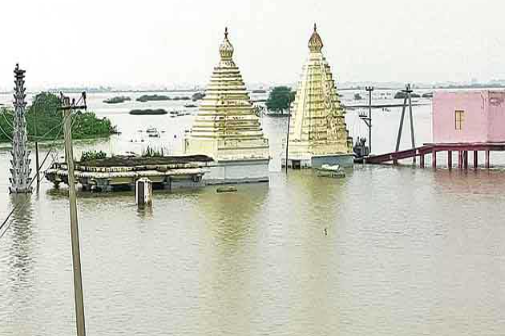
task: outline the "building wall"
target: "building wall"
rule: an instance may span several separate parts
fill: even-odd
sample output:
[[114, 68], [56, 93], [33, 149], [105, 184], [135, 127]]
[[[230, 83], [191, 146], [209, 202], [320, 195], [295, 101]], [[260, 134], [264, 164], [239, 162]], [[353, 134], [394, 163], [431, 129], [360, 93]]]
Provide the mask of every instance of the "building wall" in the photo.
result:
[[488, 109], [488, 141], [493, 142], [505, 142], [505, 91], [492, 91], [488, 93], [489, 96], [487, 101]]
[[[436, 92], [433, 99], [433, 142], [438, 143], [484, 142], [495, 141], [500, 138], [505, 142], [505, 130], [503, 126], [504, 116], [504, 103], [489, 110], [489, 91], [463, 91], [461, 92]], [[455, 110], [460, 110], [464, 111], [464, 119], [461, 130], [457, 130], [455, 126]], [[494, 102], [496, 99], [495, 94], [501, 97], [505, 97], [505, 92], [499, 92], [491, 94]], [[501, 123], [501, 127], [496, 123]]]

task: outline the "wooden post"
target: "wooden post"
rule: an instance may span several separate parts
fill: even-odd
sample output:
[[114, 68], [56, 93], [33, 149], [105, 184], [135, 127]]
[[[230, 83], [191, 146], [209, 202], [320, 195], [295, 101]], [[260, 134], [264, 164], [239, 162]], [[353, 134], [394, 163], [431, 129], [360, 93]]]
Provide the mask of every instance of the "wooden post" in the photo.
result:
[[488, 169], [490, 168], [490, 151], [488, 148], [485, 152], [485, 168]]
[[451, 170], [452, 168], [452, 151], [448, 151], [448, 169]]
[[70, 105], [70, 99], [67, 97], [62, 97], [62, 109], [64, 113], [64, 129], [65, 151], [65, 155], [68, 172], [68, 182], [69, 190], [70, 212], [71, 238], [73, 264], [74, 286], [76, 320], [77, 334], [79, 336], [85, 336], [85, 321], [84, 314], [83, 293], [81, 267], [79, 240], [78, 220], [77, 213], [76, 196], [74, 172], [74, 166], [72, 142], [71, 124], [71, 113], [74, 106]]
[[420, 154], [420, 166], [421, 168], [425, 168], [425, 156], [424, 154]]
[[437, 168], [437, 163], [436, 150], [434, 149], [432, 149], [432, 168], [435, 169]]
[[464, 156], [463, 154], [464, 162], [464, 169], [467, 170], [468, 168], [468, 151], [464, 151]]
[[478, 167], [478, 151], [474, 151], [473, 157], [474, 159], [474, 169], [477, 169]]
[[458, 152], [458, 168], [461, 169], [463, 168], [463, 153], [460, 149]]

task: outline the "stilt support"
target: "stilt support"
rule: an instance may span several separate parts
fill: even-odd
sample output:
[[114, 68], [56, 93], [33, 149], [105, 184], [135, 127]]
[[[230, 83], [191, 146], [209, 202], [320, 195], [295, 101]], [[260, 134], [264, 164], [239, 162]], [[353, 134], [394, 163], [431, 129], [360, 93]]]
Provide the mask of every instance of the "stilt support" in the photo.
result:
[[485, 168], [488, 169], [490, 168], [490, 152], [491, 151], [487, 150], [485, 152]]
[[451, 170], [452, 168], [452, 151], [448, 151], [448, 169]]
[[463, 168], [463, 151], [459, 150], [461, 151], [458, 151], [458, 168], [461, 169]]
[[436, 152], [435, 150], [432, 150], [432, 168], [435, 169], [436, 169], [437, 165], [437, 161]]
[[464, 169], [467, 170], [468, 170], [468, 151], [464, 151]]
[[420, 154], [420, 166], [421, 168], [425, 168], [425, 156], [424, 154]]
[[474, 169], [477, 169], [478, 167], [478, 151], [474, 151], [473, 155], [474, 161]]

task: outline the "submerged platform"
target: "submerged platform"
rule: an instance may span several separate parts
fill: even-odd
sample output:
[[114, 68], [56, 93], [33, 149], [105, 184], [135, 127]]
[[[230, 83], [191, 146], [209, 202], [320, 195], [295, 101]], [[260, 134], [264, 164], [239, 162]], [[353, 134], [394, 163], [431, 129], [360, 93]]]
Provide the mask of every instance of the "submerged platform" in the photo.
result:
[[[145, 177], [152, 181], [154, 189], [162, 189], [195, 188], [204, 186], [203, 176], [216, 164], [210, 157], [202, 155], [194, 155], [190, 156], [152, 157], [136, 157], [120, 156], [75, 163], [75, 178], [81, 185], [83, 190], [96, 191], [134, 190], [136, 180]], [[68, 184], [68, 172], [66, 163], [54, 163], [45, 175], [47, 180], [51, 181], [57, 188], [61, 182]]]
[[[293, 157], [288, 157], [288, 167], [295, 169], [312, 168], [320, 168], [324, 165], [328, 165], [333, 166], [337, 165], [343, 168], [348, 168], [353, 167], [354, 161], [354, 154], [332, 154], [330, 155], [320, 155]], [[286, 164], [285, 159], [281, 159], [283, 167]]]
[[203, 177], [205, 183], [210, 185], [223, 184], [252, 183], [269, 182], [269, 158], [267, 159], [254, 159], [228, 160], [222, 160], [215, 162], [215, 164], [207, 168], [207, 172]]

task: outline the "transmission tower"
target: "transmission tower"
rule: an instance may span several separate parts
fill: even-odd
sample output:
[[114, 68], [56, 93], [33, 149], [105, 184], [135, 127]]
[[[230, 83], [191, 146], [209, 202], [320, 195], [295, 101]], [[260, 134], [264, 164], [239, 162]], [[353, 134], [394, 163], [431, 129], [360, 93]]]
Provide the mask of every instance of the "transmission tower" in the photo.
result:
[[32, 191], [31, 184], [30, 152], [27, 147], [27, 134], [25, 114], [26, 104], [25, 99], [26, 97], [24, 84], [25, 70], [21, 70], [18, 63], [14, 71], [15, 76], [14, 109], [15, 107], [12, 141], [12, 145], [11, 176], [10, 181], [11, 185], [9, 188], [10, 193], [29, 193]]

